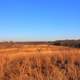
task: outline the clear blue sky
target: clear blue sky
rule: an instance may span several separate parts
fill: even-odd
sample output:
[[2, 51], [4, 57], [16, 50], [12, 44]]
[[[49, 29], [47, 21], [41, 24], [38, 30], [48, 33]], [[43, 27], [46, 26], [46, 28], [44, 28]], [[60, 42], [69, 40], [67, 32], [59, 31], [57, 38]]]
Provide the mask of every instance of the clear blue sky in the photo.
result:
[[80, 0], [0, 0], [0, 40], [16, 40], [20, 41], [29, 40], [49, 40], [62, 39], [79, 38], [80, 38]]

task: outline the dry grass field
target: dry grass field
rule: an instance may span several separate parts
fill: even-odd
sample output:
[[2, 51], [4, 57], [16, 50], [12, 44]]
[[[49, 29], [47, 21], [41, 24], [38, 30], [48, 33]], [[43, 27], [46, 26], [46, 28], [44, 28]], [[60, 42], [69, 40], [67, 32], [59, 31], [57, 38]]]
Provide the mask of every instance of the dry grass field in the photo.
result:
[[18, 45], [20, 46], [13, 45], [13, 48], [12, 46], [4, 47], [6, 46], [1, 46], [0, 49], [0, 80], [80, 80], [80, 49], [75, 48], [71, 48], [60, 46], [56, 46], [45, 44], [41, 44], [37, 45]]

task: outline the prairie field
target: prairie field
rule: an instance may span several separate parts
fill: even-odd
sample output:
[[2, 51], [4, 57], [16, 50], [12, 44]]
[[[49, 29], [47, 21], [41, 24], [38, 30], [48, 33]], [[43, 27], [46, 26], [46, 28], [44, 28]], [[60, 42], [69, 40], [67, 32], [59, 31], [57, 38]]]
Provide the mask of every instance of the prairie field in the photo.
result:
[[71, 48], [60, 46], [51, 45], [47, 44], [41, 44], [37, 45], [33, 44], [34, 45], [25, 44], [23, 45], [1, 45], [0, 48], [0, 80], [80, 80], [80, 49], [78, 48]]

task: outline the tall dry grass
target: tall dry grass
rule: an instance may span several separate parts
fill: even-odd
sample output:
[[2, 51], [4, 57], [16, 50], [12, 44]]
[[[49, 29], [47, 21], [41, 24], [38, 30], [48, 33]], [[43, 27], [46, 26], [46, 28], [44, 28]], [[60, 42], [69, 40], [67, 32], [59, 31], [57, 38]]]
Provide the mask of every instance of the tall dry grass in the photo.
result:
[[36, 54], [30, 53], [30, 54], [26, 52], [14, 53], [15, 54], [7, 53], [7, 55], [5, 51], [5, 53], [0, 53], [0, 80], [80, 80], [80, 54], [79, 50], [75, 49], [61, 48], [56, 47], [56, 51], [52, 47], [53, 51], [54, 52], [49, 53], [48, 54], [46, 50], [45, 52], [47, 53], [37, 52], [34, 53]]

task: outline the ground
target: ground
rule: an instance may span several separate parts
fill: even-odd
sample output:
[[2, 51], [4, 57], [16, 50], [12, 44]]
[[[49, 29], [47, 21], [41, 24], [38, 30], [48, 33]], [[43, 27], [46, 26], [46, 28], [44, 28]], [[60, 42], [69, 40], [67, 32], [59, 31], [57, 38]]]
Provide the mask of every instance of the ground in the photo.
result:
[[33, 44], [34, 45], [30, 44], [31, 45], [23, 44], [25, 45], [21, 45], [17, 46], [15, 45], [4, 47], [6, 46], [0, 47], [0, 80], [80, 80], [80, 49], [64, 47], [62, 46], [57, 46], [46, 44], [41, 44], [37, 45]]

